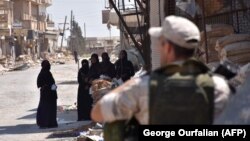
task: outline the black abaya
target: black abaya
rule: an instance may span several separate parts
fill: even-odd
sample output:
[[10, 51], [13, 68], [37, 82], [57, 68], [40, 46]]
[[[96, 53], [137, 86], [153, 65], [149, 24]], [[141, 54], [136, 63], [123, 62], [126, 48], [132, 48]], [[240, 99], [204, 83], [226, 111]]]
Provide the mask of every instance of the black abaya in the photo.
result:
[[78, 114], [78, 121], [85, 120], [91, 120], [90, 115], [91, 110], [93, 101], [91, 95], [89, 93], [89, 89], [90, 85], [89, 85], [87, 77], [88, 73], [88, 69], [81, 68], [78, 73], [78, 81], [79, 85], [78, 90], [77, 102], [78, 108], [77, 106]]
[[51, 90], [51, 86], [56, 83], [50, 71], [46, 69], [42, 69], [38, 76], [37, 83], [38, 88], [40, 88], [40, 100], [39, 105], [37, 111], [37, 115], [36, 119], [37, 121], [37, 125], [42, 128], [47, 128], [56, 127], [58, 126], [56, 118], [57, 118], [57, 93], [55, 90]]

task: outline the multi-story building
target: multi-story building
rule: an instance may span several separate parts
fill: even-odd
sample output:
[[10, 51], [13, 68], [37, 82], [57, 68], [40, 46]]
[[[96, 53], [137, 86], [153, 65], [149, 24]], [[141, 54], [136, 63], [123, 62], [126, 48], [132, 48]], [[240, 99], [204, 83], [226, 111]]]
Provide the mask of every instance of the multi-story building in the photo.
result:
[[14, 15], [13, 32], [13, 36], [15, 36], [18, 40], [16, 44], [17, 49], [15, 53], [20, 54], [27, 53], [36, 54], [39, 56], [41, 48], [44, 46], [44, 34], [46, 30], [47, 26], [47, 10], [46, 12], [47, 7], [48, 7], [52, 5], [52, 0], [13, 0], [14, 4], [14, 9], [13, 11]]
[[5, 55], [6, 55], [8, 51], [6, 47], [8, 42], [8, 40], [11, 35], [11, 27], [13, 20], [13, 3], [11, 1], [7, 0], [0, 0], [0, 39], [1, 41], [0, 56]]

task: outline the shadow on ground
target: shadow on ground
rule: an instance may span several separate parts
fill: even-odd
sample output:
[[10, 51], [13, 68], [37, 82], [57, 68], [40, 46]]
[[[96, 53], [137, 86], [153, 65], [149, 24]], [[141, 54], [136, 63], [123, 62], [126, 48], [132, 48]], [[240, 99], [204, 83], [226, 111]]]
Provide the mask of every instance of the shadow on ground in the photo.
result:
[[18, 118], [18, 120], [27, 119], [32, 119], [36, 118], [36, 113], [32, 113], [34, 114], [31, 114]]
[[79, 83], [76, 81], [62, 81], [64, 82], [59, 82], [58, 85], [75, 85]]
[[[60, 138], [67, 137], [74, 137], [78, 135], [79, 134], [78, 130], [75, 132], [76, 129], [80, 128], [91, 123], [91, 121], [83, 121], [77, 122], [77, 111], [75, 110], [72, 110], [68, 111], [58, 111], [57, 114], [58, 128], [39, 129], [39, 128], [35, 123], [29, 124], [23, 124], [8, 126], [0, 126], [0, 136], [2, 135], [23, 134], [42, 133], [47, 133], [51, 132], [53, 134], [48, 137], [50, 138], [57, 138], [62, 137]], [[34, 122], [35, 117], [36, 119], [36, 109], [32, 109], [28, 111], [34, 111], [34, 113], [18, 118], [17, 120], [29, 120], [34, 119], [32, 121]], [[74, 131], [74, 132], [67, 132], [69, 131]], [[58, 134], [54, 134], [54, 132], [56, 133]]]
[[56, 128], [46, 129], [39, 129], [39, 127], [35, 124], [19, 124], [21, 125], [9, 126], [0, 126], [0, 135], [9, 134], [25, 134], [40, 133], [50, 132], [58, 130]]

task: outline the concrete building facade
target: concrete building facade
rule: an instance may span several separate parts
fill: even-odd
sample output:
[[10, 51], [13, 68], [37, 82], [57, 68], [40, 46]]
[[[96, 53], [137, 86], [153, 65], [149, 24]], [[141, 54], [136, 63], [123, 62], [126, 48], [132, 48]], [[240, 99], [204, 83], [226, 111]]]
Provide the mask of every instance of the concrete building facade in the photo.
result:
[[0, 0], [0, 38], [1, 44], [0, 53], [0, 57], [7, 56], [5, 55], [10, 53], [10, 48], [8, 48], [8, 45], [11, 35], [13, 19], [13, 2], [11, 1], [4, 0]]
[[47, 8], [52, 5], [52, 0], [0, 0], [0, 30], [1, 48], [0, 55], [11, 56], [17, 56], [25, 54], [33, 55], [33, 59], [41, 57], [42, 52], [48, 52], [54, 49], [49, 47], [55, 46], [54, 42], [57, 42], [57, 38], [58, 34], [57, 30], [54, 28], [54, 23], [47, 15]]

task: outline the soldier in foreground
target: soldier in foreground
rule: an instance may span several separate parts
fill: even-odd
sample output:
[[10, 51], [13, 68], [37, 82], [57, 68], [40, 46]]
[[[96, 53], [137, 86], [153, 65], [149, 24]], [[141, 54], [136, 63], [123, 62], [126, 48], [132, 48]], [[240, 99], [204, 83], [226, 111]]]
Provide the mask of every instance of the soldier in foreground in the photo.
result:
[[160, 43], [159, 49], [161, 53], [161, 68], [148, 75], [138, 78], [132, 79], [103, 97], [94, 107], [91, 114], [93, 121], [111, 123], [116, 121], [127, 120], [134, 118], [142, 125], [153, 124], [213, 124], [214, 119], [222, 112], [229, 98], [230, 90], [226, 80], [219, 76], [212, 74], [206, 65], [192, 58], [195, 50], [197, 48], [200, 41], [200, 32], [196, 25], [183, 17], [170, 16], [165, 19], [162, 28], [151, 28], [149, 31], [150, 35], [158, 38]]

